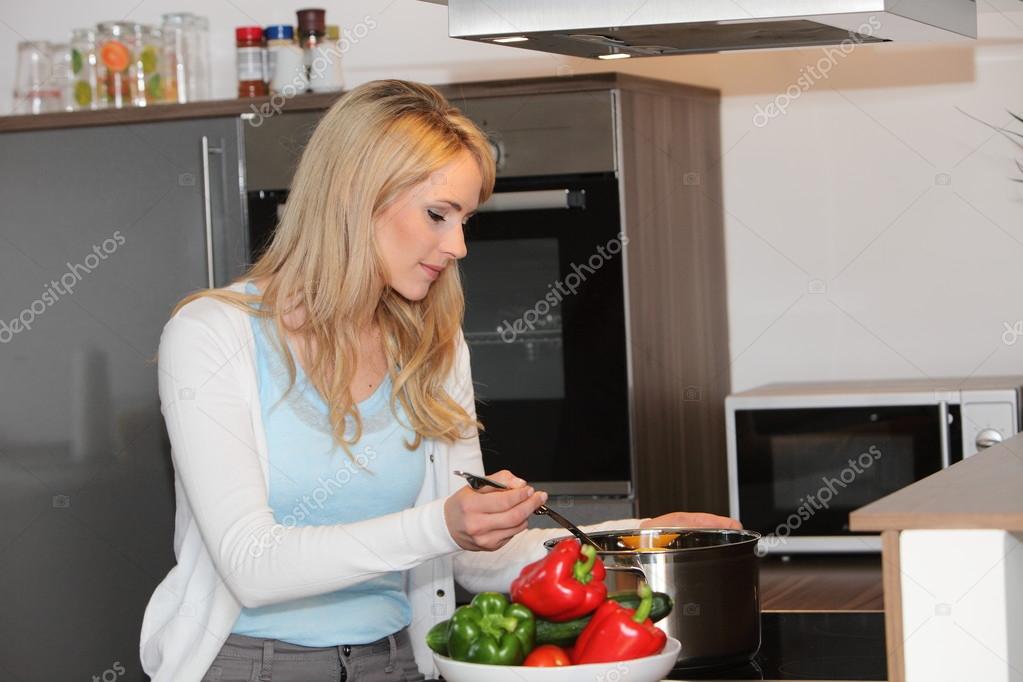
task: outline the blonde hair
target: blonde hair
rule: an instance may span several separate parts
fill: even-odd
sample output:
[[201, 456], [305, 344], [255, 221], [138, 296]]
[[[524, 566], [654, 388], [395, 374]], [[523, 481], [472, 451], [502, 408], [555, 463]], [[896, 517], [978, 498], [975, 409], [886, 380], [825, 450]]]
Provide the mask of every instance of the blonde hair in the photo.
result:
[[[423, 182], [461, 152], [468, 151], [477, 162], [483, 179], [479, 203], [488, 199], [494, 186], [495, 166], [487, 139], [477, 126], [430, 86], [397, 80], [382, 80], [363, 84], [340, 98], [324, 115], [303, 152], [283, 214], [268, 249], [241, 279], [268, 280], [260, 296], [217, 288], [196, 292], [180, 302], [174, 311], [198, 297], [209, 296], [274, 321], [279, 342], [286, 338], [283, 316], [292, 310], [302, 310], [305, 320], [293, 331], [310, 349], [306, 373], [327, 404], [334, 440], [351, 456], [350, 446], [361, 438], [362, 422], [350, 391], [354, 375], [359, 327], [373, 320], [380, 328], [392, 384], [391, 409], [400, 401], [417, 436], [407, 447], [416, 449], [424, 437], [453, 441], [480, 425], [443, 387], [454, 366], [465, 301], [457, 267], [446, 267], [421, 301], [409, 301], [385, 284], [382, 294], [374, 283], [386, 281], [373, 230], [374, 220], [405, 191]], [[285, 343], [280, 349], [287, 364], [291, 389], [296, 381], [296, 364]], [[354, 419], [354, 433], [346, 438], [347, 417]]]

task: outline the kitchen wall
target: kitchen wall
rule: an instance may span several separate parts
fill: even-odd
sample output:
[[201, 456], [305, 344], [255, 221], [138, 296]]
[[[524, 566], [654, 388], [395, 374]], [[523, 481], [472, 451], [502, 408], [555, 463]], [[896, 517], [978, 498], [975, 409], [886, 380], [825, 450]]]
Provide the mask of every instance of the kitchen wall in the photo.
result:
[[[612, 66], [631, 73], [715, 87], [723, 91], [723, 175], [728, 254], [728, 287], [733, 387], [738, 390], [769, 381], [1023, 373], [1023, 184], [1010, 181], [1023, 175], [1013, 162], [1023, 151], [966, 114], [997, 124], [1009, 124], [1009, 110], [1023, 114], [1023, 4], [1017, 0], [979, 0], [980, 41], [946, 46], [860, 46], [848, 53], [820, 48], [635, 60]], [[369, 28], [345, 56], [348, 86], [378, 77], [399, 77], [435, 82], [559, 75], [607, 70], [613, 65], [447, 39], [446, 8], [412, 0], [353, 0], [327, 6], [329, 23]], [[211, 18], [215, 94], [230, 97], [233, 90], [233, 26], [293, 22], [295, 9], [309, 3], [217, 0], [202, 3], [161, 0], [39, 2], [0, 5], [0, 35], [6, 39], [8, 57], [0, 61], [0, 111], [9, 111], [16, 41], [30, 38], [61, 39], [71, 28], [117, 17], [156, 23], [163, 12], [189, 10]]]

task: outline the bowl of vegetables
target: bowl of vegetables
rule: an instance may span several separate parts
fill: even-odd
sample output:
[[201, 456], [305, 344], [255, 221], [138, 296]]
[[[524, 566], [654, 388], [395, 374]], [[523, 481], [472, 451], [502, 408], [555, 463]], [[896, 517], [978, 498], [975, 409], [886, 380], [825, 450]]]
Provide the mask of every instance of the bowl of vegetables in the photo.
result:
[[624, 682], [659, 682], [672, 670], [681, 648], [680, 641], [669, 637], [661, 653], [636, 659], [614, 662], [544, 667], [518, 666], [502, 666], [464, 662], [434, 654], [438, 670], [448, 682], [560, 682], [613, 682], [617, 680]]
[[627, 675], [629, 682], [652, 682], [662, 679], [674, 666], [681, 649], [680, 641], [669, 637], [653, 623], [669, 614], [673, 606], [670, 596], [654, 592], [643, 582], [633, 591], [607, 594], [604, 567], [593, 546], [582, 546], [573, 538], [558, 543], [547, 556], [525, 567], [512, 584], [508, 596], [495, 592], [478, 593], [469, 604], [459, 607], [449, 620], [436, 624], [426, 637], [441, 675], [450, 682], [478, 682], [482, 679], [497, 682], [587, 682], [620, 679]]

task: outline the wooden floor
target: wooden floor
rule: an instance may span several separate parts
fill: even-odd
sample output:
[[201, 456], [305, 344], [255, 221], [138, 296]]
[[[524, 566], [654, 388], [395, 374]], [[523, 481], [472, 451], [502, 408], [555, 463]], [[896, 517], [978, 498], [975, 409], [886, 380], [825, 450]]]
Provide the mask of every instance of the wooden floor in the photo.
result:
[[827, 557], [795, 555], [786, 561], [778, 557], [765, 557], [760, 561], [761, 610], [883, 610], [881, 559], [878, 555]]

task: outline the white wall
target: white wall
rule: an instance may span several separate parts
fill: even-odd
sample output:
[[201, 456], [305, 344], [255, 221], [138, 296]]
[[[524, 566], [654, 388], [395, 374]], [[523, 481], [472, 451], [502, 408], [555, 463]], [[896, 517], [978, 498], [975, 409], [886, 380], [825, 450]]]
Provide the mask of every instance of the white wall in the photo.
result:
[[[1023, 339], [1011, 345], [1002, 342], [1005, 326], [1023, 318], [1023, 185], [1009, 181], [1023, 152], [956, 110], [957, 106], [992, 123], [1008, 123], [1007, 109], [1023, 113], [1023, 5], [1017, 0], [980, 0], [980, 41], [961, 46], [864, 46], [836, 59], [830, 74], [789, 104], [787, 112], [758, 128], [753, 117], [825, 54], [821, 48], [634, 60], [613, 66], [633, 73], [721, 88], [723, 95], [723, 150], [733, 388], [743, 389], [766, 381], [1023, 373]], [[433, 83], [608, 70], [609, 64], [447, 39], [446, 8], [412, 0], [351, 0], [327, 6], [329, 22], [346, 27], [371, 19], [377, 26], [345, 56], [348, 86], [379, 77], [411, 78]], [[0, 4], [0, 35], [6, 38], [9, 59], [0, 60], [0, 111], [10, 110], [15, 41], [28, 38], [61, 39], [69, 29], [115, 17], [158, 23], [161, 12], [189, 10], [211, 19], [216, 94], [230, 97], [233, 89], [233, 26], [293, 22], [295, 9], [309, 3], [141, 0], [59, 2]]]

